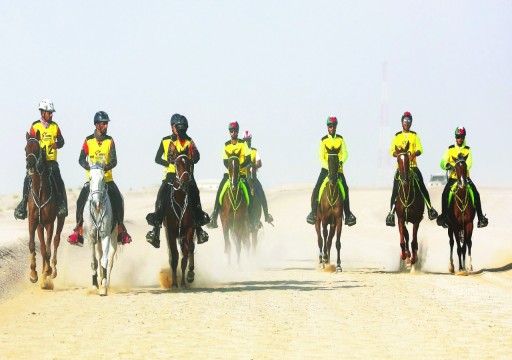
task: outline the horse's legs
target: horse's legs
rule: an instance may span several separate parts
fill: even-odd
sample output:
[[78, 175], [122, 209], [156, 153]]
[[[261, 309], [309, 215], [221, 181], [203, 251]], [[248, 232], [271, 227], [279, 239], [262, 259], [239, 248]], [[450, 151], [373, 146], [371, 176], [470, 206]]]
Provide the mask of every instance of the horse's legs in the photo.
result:
[[471, 223], [467, 225], [466, 230], [466, 242], [468, 250], [468, 263], [466, 267], [467, 272], [468, 271], [473, 271], [472, 260], [471, 252], [472, 244], [472, 237], [473, 223]]
[[418, 244], [417, 235], [420, 223], [418, 222], [413, 224], [413, 236], [411, 244], [412, 255], [411, 260], [411, 264], [415, 264], [417, 261], [417, 256]]
[[91, 247], [92, 253], [91, 263], [92, 277], [92, 282], [93, 288], [98, 289], [99, 289], [98, 278], [97, 270], [98, 266], [98, 262], [96, 254], [96, 245], [92, 243]]
[[448, 231], [449, 240], [450, 250], [450, 258], [449, 271], [450, 273], [454, 273], [453, 253], [454, 241], [452, 228], [449, 228]]
[[38, 275], [36, 269], [36, 262], [35, 241], [35, 237], [36, 225], [34, 225], [29, 219], [29, 241], [30, 263], [30, 281], [35, 284], [38, 280]]
[[188, 268], [189, 270], [187, 274], [187, 280], [190, 284], [191, 283], [194, 281], [195, 277], [194, 268], [195, 270], [194, 248], [195, 246], [192, 240], [192, 248], [189, 255], [189, 266]]
[[403, 221], [399, 219], [398, 222], [398, 226], [400, 238], [401, 256], [401, 260], [405, 260], [407, 256], [406, 257], [406, 252], [405, 235], [404, 231], [408, 231], [407, 230]]
[[42, 259], [42, 270], [43, 279], [46, 278], [48, 270], [48, 266], [49, 262], [47, 260], [47, 252], [45, 238], [45, 228], [42, 226], [38, 226], [37, 229], [37, 233], [40, 243], [40, 252]]
[[341, 239], [342, 222], [342, 218], [337, 219], [336, 230], [336, 241], [337, 257], [337, 261], [336, 272], [341, 272], [342, 270], [341, 265], [340, 254], [341, 244], [340, 237]]
[[330, 264], [330, 253], [332, 245], [332, 241], [335, 233], [336, 227], [333, 225], [329, 225], [329, 230], [326, 242], [326, 246], [324, 252], [324, 261], [326, 264]]
[[51, 258], [52, 254], [52, 249], [51, 245], [53, 238], [54, 226], [54, 222], [51, 222], [45, 227], [46, 231], [46, 237], [45, 242], [46, 246], [45, 261], [45, 276], [51, 276], [52, 274]]
[[319, 263], [320, 265], [323, 263], [322, 260], [323, 242], [323, 238], [321, 234], [320, 226], [320, 222], [318, 219], [315, 224], [315, 228], [317, 235], [317, 240], [319, 251]]
[[458, 231], [455, 233], [457, 244], [457, 251], [459, 263], [459, 271], [461, 271], [463, 270], [462, 257], [462, 247], [461, 242], [464, 240], [461, 237], [460, 231]]
[[56, 278], [57, 274], [57, 250], [59, 246], [60, 242], [60, 237], [63, 227], [65, 218], [61, 217], [57, 219], [57, 226], [55, 235], [53, 239], [53, 247], [52, 268], [53, 270], [51, 276], [52, 278]]
[[169, 263], [172, 273], [172, 288], [178, 288], [177, 273], [177, 268], [179, 257], [179, 253], [177, 247], [177, 241], [175, 237], [170, 232], [168, 225], [165, 229], [166, 233], [166, 236], [168, 244], [168, 253]]

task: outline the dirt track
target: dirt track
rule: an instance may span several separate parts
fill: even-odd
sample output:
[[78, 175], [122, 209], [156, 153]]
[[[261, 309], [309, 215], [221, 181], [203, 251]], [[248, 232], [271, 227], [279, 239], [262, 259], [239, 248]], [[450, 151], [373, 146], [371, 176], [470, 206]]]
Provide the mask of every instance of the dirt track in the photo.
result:
[[[468, 276], [447, 275], [448, 250], [444, 232], [425, 220], [420, 231], [423, 260], [420, 271], [414, 274], [397, 273], [399, 248], [397, 230], [384, 227], [385, 206], [364, 214], [354, 206], [359, 224], [352, 228], [343, 227], [342, 246], [343, 273], [336, 274], [316, 269], [316, 249], [314, 229], [302, 221], [307, 212], [303, 203], [308, 191], [298, 190], [270, 193], [269, 200], [276, 223], [276, 228], [266, 227], [258, 256], [245, 261], [241, 269], [224, 265], [221, 230], [210, 230], [211, 241], [197, 248], [197, 280], [189, 290], [161, 290], [156, 279], [159, 269], [165, 265], [165, 247], [157, 251], [140, 240], [123, 250], [114, 269], [113, 288], [108, 297], [100, 297], [89, 291], [88, 249], [73, 248], [65, 244], [61, 246], [59, 276], [55, 281], [55, 291], [43, 291], [28, 282], [27, 276], [0, 304], [0, 358], [132, 358], [279, 358], [297, 358], [334, 356], [344, 358], [493, 358], [506, 359], [512, 352], [512, 280], [510, 246], [505, 245], [507, 227], [500, 227], [501, 219], [495, 214], [493, 226], [475, 231], [473, 261], [476, 274]], [[136, 211], [128, 213], [134, 237], [143, 237], [148, 228], [136, 220], [148, 209], [144, 206], [132, 206]], [[362, 203], [376, 196], [387, 197], [387, 192], [356, 191], [352, 192], [353, 204]], [[126, 199], [136, 205], [147, 202], [151, 205], [152, 194], [134, 193]], [[485, 195], [494, 201], [493, 209], [498, 206], [499, 196], [490, 191]], [[300, 223], [286, 210], [291, 208], [301, 216]]]

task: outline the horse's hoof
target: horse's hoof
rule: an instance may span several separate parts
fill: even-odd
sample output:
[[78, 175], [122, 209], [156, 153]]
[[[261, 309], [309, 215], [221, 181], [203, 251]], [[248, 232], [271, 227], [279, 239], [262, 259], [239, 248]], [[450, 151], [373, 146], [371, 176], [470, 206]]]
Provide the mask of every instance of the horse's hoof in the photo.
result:
[[101, 286], [99, 290], [99, 295], [102, 296], [107, 296], [107, 288], [105, 286]]
[[449, 273], [453, 274], [454, 272], [454, 265], [452, 265], [454, 264], [450, 265], [448, 271], [449, 269]]
[[51, 278], [54, 279], [57, 277], [57, 271], [56, 268], [53, 272], [52, 270]]
[[195, 273], [193, 271], [189, 271], [187, 274], [187, 279], [188, 283], [190, 283], [194, 282], [195, 277]]
[[37, 283], [38, 280], [38, 276], [36, 272], [35, 275], [32, 275], [31, 273], [30, 277], [30, 281], [33, 283]]
[[336, 268], [336, 273], [341, 272], [342, 272], [342, 269], [340, 265], [339, 264]]

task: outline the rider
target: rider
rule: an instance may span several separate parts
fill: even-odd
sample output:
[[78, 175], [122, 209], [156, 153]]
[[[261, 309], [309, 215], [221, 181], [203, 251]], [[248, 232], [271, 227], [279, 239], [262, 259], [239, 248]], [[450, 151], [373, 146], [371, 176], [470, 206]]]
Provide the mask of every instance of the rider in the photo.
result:
[[[44, 99], [39, 102], [39, 109], [41, 114], [41, 118], [33, 123], [29, 131], [31, 137], [35, 137], [38, 131], [40, 134], [40, 147], [44, 150], [50, 175], [52, 176], [57, 188], [57, 201], [58, 205], [57, 214], [58, 217], [66, 217], [68, 214], [66, 190], [60, 172], [59, 166], [57, 160], [57, 149], [64, 147], [64, 139], [57, 123], [53, 121], [53, 114], [55, 110], [52, 100]], [[21, 201], [14, 211], [14, 215], [16, 219], [25, 219], [27, 216], [27, 207], [29, 187], [30, 176], [26, 174], [23, 187], [23, 196]]]
[[[246, 175], [246, 168], [251, 162], [250, 150], [245, 141], [238, 138], [239, 128], [239, 124], [236, 122], [230, 122], [228, 128], [231, 139], [225, 143], [223, 151], [223, 162], [225, 167], [228, 168], [228, 154], [238, 152], [238, 154], [240, 165], [240, 177], [243, 179]], [[218, 228], [217, 219], [220, 207], [219, 198], [224, 186], [224, 185], [229, 178], [229, 174], [227, 170], [219, 185], [214, 205], [214, 209], [211, 215], [211, 222], [206, 226], [210, 228]], [[252, 219], [251, 213], [248, 218]], [[250, 212], [251, 207], [249, 207]]]
[[[186, 133], [188, 126], [188, 121], [185, 116], [174, 114], [171, 118], [172, 135], [163, 138], [155, 158], [155, 162], [166, 167], [164, 178], [157, 195], [157, 199], [155, 205], [155, 212], [148, 214], [146, 218], [149, 224], [155, 227], [146, 234], [146, 240], [156, 248], [160, 247], [160, 228], [163, 220], [167, 197], [176, 175], [173, 160], [169, 158], [171, 153], [168, 151], [174, 147], [178, 149], [183, 149], [190, 145], [193, 165], [199, 161], [200, 155], [194, 142]], [[209, 240], [209, 235], [201, 227], [209, 222], [209, 216], [203, 210], [200, 202], [199, 191], [192, 170], [192, 174], [189, 191], [192, 208], [194, 209], [196, 217], [196, 232], [199, 245]]]
[[344, 200], [345, 224], [349, 226], [352, 226], [356, 224], [356, 218], [350, 209], [349, 190], [343, 171], [343, 166], [348, 158], [348, 154], [345, 141], [343, 137], [335, 132], [338, 124], [338, 119], [334, 116], [329, 116], [326, 121], [328, 133], [321, 139], [319, 147], [319, 158], [322, 165], [322, 168], [313, 191], [313, 197], [311, 207], [311, 212], [307, 217], [307, 222], [310, 224], [315, 224], [318, 202], [319, 191], [322, 184], [328, 174], [328, 167], [327, 162], [328, 156], [327, 149], [340, 148], [340, 151], [338, 155], [340, 163], [339, 172], [338, 176], [340, 179], [344, 188], [345, 196]]
[[254, 179], [255, 191], [258, 196], [264, 212], [265, 220], [268, 223], [272, 223], [273, 219], [272, 215], [268, 213], [268, 207], [266, 197], [262, 186], [259, 180], [256, 175], [258, 169], [262, 167], [262, 162], [257, 149], [251, 146], [252, 136], [249, 131], [245, 131], [243, 139], [247, 144], [250, 150], [251, 165], [254, 167]]
[[114, 140], [111, 136], [107, 135], [108, 124], [110, 120], [108, 114], [103, 111], [98, 111], [94, 117], [94, 121], [95, 129], [94, 133], [86, 137], [81, 150], [79, 158], [79, 164], [87, 171], [86, 174], [88, 180], [84, 185], [77, 200], [76, 217], [77, 224], [73, 232], [68, 238], [68, 242], [73, 245], [83, 246], [82, 228], [83, 220], [83, 210], [90, 191], [89, 178], [90, 162], [104, 161], [105, 180], [107, 187], [107, 192], [112, 204], [112, 208], [114, 216], [118, 224], [118, 243], [124, 245], [129, 243], [133, 240], [128, 233], [124, 224], [124, 205], [123, 198], [117, 186], [113, 180], [112, 170], [117, 164], [117, 158]]
[[488, 219], [483, 215], [481, 206], [480, 195], [474, 183], [470, 178], [469, 170], [472, 166], [472, 152], [469, 146], [466, 145], [465, 136], [466, 138], [466, 131], [464, 127], [460, 126], [455, 129], [455, 144], [448, 147], [444, 154], [440, 164], [441, 168], [450, 172], [448, 181], [442, 193], [442, 213], [437, 219], [437, 225], [447, 228], [446, 219], [448, 204], [448, 198], [450, 190], [455, 182], [457, 181], [457, 176], [454, 169], [455, 161], [460, 154], [467, 156], [466, 163], [468, 172], [467, 173], [467, 181], [473, 191], [478, 221], [477, 227], [480, 228], [488, 226]]
[[[422, 154], [423, 150], [420, 139], [416, 132], [410, 130], [412, 123], [412, 116], [410, 112], [406, 111], [401, 117], [401, 121], [403, 130], [396, 133], [390, 148], [390, 154], [396, 158], [398, 155], [394, 147], [404, 148], [409, 141], [409, 146], [410, 158], [409, 156], [411, 170], [417, 175], [417, 181], [424, 199], [424, 201], [428, 209], [428, 216], [430, 220], [436, 219], [438, 215], [437, 211], [432, 207], [429, 194], [425, 186], [422, 175], [417, 165], [416, 158]], [[398, 167], [395, 173], [392, 194], [390, 202], [390, 211], [386, 218], [386, 226], [395, 226], [395, 220], [394, 216], [395, 208], [394, 208], [399, 185], [399, 180]]]

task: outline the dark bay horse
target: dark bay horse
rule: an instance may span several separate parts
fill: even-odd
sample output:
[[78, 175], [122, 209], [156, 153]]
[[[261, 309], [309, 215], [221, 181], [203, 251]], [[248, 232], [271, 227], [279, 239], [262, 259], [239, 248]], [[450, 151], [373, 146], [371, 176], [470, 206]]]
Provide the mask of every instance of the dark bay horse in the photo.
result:
[[[397, 154], [399, 188], [395, 204], [396, 211], [400, 236], [401, 258], [400, 268], [404, 270], [404, 265], [408, 268], [412, 265], [414, 266], [418, 260], [418, 242], [417, 235], [420, 223], [422, 221], [425, 204], [417, 181], [416, 174], [410, 169], [409, 148], [409, 141], [403, 149], [394, 146]], [[412, 254], [409, 248], [409, 233], [405, 223], [413, 223], [413, 229], [411, 246]]]
[[[41, 283], [40, 285], [42, 289], [53, 289], [52, 279], [57, 276], [57, 250], [60, 243], [60, 235], [63, 228], [65, 217], [57, 217], [57, 199], [56, 186], [52, 186], [51, 179], [47, 165], [45, 153], [41, 148], [39, 143], [40, 135], [39, 130], [34, 138], [27, 133], [26, 135], [27, 144], [25, 148], [27, 173], [30, 175], [30, 182], [28, 206], [29, 246], [31, 264], [30, 281], [34, 283], [38, 281], [38, 275], [36, 270], [35, 237], [36, 229], [40, 243], [40, 251], [42, 258], [43, 266]], [[55, 228], [55, 220], [57, 220], [57, 225], [55, 235], [53, 239], [53, 258], [51, 248], [53, 235]]]
[[[338, 178], [339, 164], [338, 154], [341, 148], [336, 148], [332, 149], [327, 149], [328, 155], [328, 181], [323, 191], [317, 210], [317, 218], [315, 225], [319, 250], [319, 263], [322, 269], [325, 265], [330, 263], [330, 253], [332, 245], [332, 240], [336, 231], [336, 238], [337, 260], [336, 272], [342, 272], [340, 257], [342, 223], [343, 217], [343, 195], [341, 191]], [[317, 199], [312, 199], [312, 201], [317, 201]], [[329, 225], [329, 231], [326, 229]]]
[[[178, 287], [177, 274], [177, 268], [179, 257], [177, 242], [179, 241], [182, 256], [181, 261], [181, 287], [187, 288], [187, 283], [192, 283], [195, 277], [194, 268], [194, 254], [195, 244], [193, 239], [195, 227], [194, 211], [189, 204], [189, 194], [188, 192], [191, 179], [191, 150], [189, 146], [179, 152], [174, 148], [170, 151], [174, 160], [176, 175], [170, 190], [170, 196], [166, 204], [164, 223], [169, 252], [169, 262], [172, 272], [172, 287]], [[188, 273], [186, 270], [188, 264]]]
[[[457, 251], [459, 263], [459, 271], [473, 271], [471, 254], [472, 240], [473, 223], [475, 216], [475, 209], [469, 189], [469, 185], [467, 181], [467, 166], [466, 162], [467, 156], [460, 155], [456, 158], [452, 157], [455, 162], [454, 170], [457, 176], [457, 186], [451, 202], [448, 208], [448, 215], [447, 219], [450, 250], [450, 262], [449, 269], [450, 273], [454, 273], [453, 253], [454, 241], [454, 233], [457, 243]], [[468, 263], [466, 267], [466, 249], [468, 256]]]
[[228, 263], [231, 263], [231, 249], [230, 236], [233, 240], [236, 248], [237, 258], [237, 264], [240, 265], [240, 259], [242, 244], [249, 250], [248, 240], [249, 236], [249, 222], [247, 194], [245, 192], [240, 177], [240, 171], [239, 152], [234, 153], [228, 153], [228, 163], [229, 185], [222, 198], [222, 206], [220, 212], [220, 216], [223, 228], [223, 232], [225, 245], [225, 252]]
[[[261, 225], [260, 219], [262, 214], [262, 206], [258, 195], [256, 192], [256, 168], [253, 166], [249, 166], [247, 169], [247, 181], [249, 185], [251, 194], [251, 198], [252, 200], [250, 204], [252, 208], [252, 214], [254, 222]], [[250, 234], [251, 248], [253, 253], [255, 253], [257, 245], [258, 239], [258, 233], [261, 226], [255, 226], [250, 230]]]

